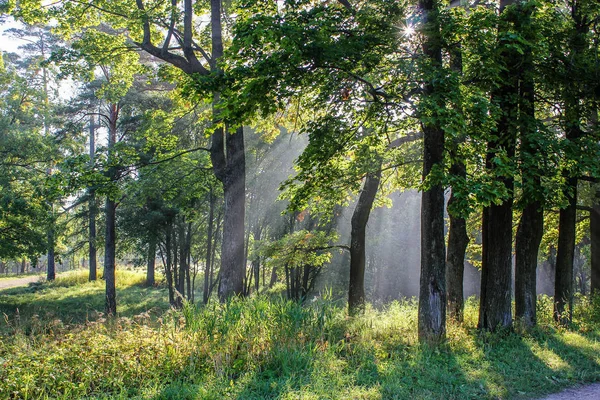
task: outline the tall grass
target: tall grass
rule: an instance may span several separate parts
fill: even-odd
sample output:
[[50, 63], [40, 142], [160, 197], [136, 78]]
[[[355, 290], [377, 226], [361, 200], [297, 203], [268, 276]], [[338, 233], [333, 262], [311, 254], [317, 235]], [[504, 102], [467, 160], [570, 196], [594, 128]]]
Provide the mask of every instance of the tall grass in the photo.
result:
[[[416, 327], [417, 309], [415, 300], [395, 302], [377, 310], [369, 308], [362, 317], [348, 318], [343, 307], [327, 299], [316, 301], [305, 306], [280, 298], [255, 297], [247, 300], [234, 299], [224, 304], [210, 303], [204, 307], [186, 303], [182, 311], [166, 310], [157, 318], [146, 312], [108, 320], [101, 315], [78, 324], [66, 324], [63, 319], [32, 318], [27, 329], [10, 321], [0, 344], [0, 398], [154, 398], [195, 399], [487, 399], [530, 398], [577, 383], [600, 380], [600, 309], [598, 300], [580, 299], [572, 329], [557, 328], [551, 320], [551, 301], [543, 298], [540, 303], [540, 326], [529, 333], [480, 334], [476, 329], [477, 303], [472, 299], [467, 302], [464, 325], [449, 323], [447, 343], [437, 350], [418, 345]], [[48, 294], [67, 290], [57, 282], [43, 290]], [[92, 283], [70, 286], [71, 293], [80, 293]], [[153, 290], [131, 285], [120, 290]], [[74, 283], [78, 278], [66, 279], [62, 284]], [[132, 276], [129, 283], [139, 282]]]

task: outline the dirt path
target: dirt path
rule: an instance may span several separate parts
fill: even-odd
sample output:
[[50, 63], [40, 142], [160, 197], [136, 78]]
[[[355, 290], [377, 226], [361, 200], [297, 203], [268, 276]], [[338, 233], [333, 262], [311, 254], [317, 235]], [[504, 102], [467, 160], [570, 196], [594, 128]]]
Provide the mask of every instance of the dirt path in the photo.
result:
[[600, 400], [600, 382], [595, 384], [585, 386], [567, 389], [561, 392], [550, 395], [539, 400]]
[[32, 275], [34, 276], [29, 276], [21, 278], [17, 278], [4, 280], [0, 280], [0, 290], [1, 290], [14, 287], [23, 286], [24, 286], [30, 283], [39, 281], [41, 277], [40, 275]]

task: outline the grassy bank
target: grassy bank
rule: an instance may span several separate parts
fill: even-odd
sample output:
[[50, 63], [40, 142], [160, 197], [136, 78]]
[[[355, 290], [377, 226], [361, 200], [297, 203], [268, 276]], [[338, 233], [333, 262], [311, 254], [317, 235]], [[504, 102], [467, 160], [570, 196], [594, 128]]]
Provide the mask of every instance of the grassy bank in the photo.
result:
[[[229, 398], [252, 399], [488, 399], [531, 398], [579, 383], [600, 380], [600, 307], [581, 301], [571, 329], [556, 328], [551, 321], [551, 302], [544, 298], [540, 305], [540, 327], [529, 333], [479, 334], [476, 329], [477, 307], [474, 301], [468, 302], [464, 326], [449, 324], [448, 343], [438, 351], [418, 346], [416, 332], [416, 304], [411, 301], [393, 303], [381, 311], [369, 309], [363, 317], [352, 319], [346, 317], [343, 310], [327, 299], [302, 307], [288, 301], [257, 298], [198, 309], [189, 306], [182, 312], [166, 311], [166, 294], [162, 289], [143, 288], [134, 275], [122, 276], [118, 294], [123, 315], [113, 320], [106, 320], [102, 314], [103, 300], [101, 283], [58, 282], [31, 288], [0, 292], [0, 311], [5, 312], [0, 349], [0, 398], [129, 398], [218, 399]], [[18, 303], [19, 316], [13, 312]]]

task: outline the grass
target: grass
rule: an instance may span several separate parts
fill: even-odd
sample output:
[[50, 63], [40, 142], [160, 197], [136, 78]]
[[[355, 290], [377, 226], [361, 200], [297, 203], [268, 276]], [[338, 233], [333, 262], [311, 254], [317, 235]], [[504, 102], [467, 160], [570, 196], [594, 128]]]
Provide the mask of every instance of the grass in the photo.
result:
[[600, 380], [600, 302], [580, 298], [571, 329], [557, 328], [551, 321], [551, 300], [543, 297], [540, 302], [540, 326], [529, 333], [480, 334], [476, 329], [477, 305], [473, 299], [467, 303], [464, 325], [448, 324], [448, 342], [438, 350], [418, 345], [416, 327], [417, 314], [415, 301], [395, 302], [380, 310], [368, 309], [364, 316], [349, 319], [335, 301], [324, 299], [303, 307], [285, 300], [261, 297], [198, 308], [188, 304], [182, 311], [168, 310], [164, 300], [167, 296], [164, 289], [140, 287], [142, 276], [130, 273], [119, 277], [118, 297], [121, 313], [119, 318], [106, 320], [102, 314], [103, 296], [101, 283], [80, 283], [77, 277], [25, 289], [11, 289], [0, 293], [0, 309], [6, 316], [1, 330], [0, 357], [0, 398], [48, 398], [257, 399], [518, 399], [534, 398], [575, 384]]

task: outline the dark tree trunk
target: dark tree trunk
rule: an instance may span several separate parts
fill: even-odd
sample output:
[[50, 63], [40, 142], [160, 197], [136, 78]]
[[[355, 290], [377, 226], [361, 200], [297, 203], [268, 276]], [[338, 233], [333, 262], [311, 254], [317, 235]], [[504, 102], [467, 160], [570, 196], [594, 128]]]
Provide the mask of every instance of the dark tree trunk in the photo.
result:
[[536, 325], [536, 300], [537, 296], [536, 283], [536, 277], [537, 263], [539, 248], [543, 234], [543, 210], [540, 202], [536, 201], [528, 204], [524, 210], [517, 230], [515, 242], [515, 317], [526, 327], [530, 327]]
[[173, 242], [172, 233], [172, 226], [170, 222], [166, 227], [165, 250], [166, 254], [165, 273], [167, 284], [169, 296], [169, 301], [170, 305], [175, 305], [175, 297], [173, 285], [173, 272], [172, 253], [172, 240]]
[[[523, 191], [522, 195], [525, 206], [520, 220], [515, 239], [515, 316], [526, 329], [536, 325], [536, 303], [537, 297], [536, 276], [539, 248], [542, 239], [544, 222], [542, 204], [538, 199], [542, 196], [541, 179], [541, 172], [538, 165], [532, 165], [527, 159], [535, 159], [535, 154], [541, 151], [534, 136], [537, 130], [535, 115], [535, 89], [533, 75], [534, 66], [531, 47], [527, 46], [524, 50], [523, 59], [521, 66], [520, 79], [521, 83], [519, 97], [520, 115], [519, 119], [520, 123], [522, 166], [521, 170]], [[530, 24], [531, 8], [526, 9], [521, 8], [521, 18], [523, 24]], [[527, 39], [532, 40], [528, 34]]]
[[107, 197], [105, 206], [106, 220], [105, 243], [104, 272], [103, 276], [105, 281], [106, 297], [105, 309], [107, 315], [115, 316], [117, 311], [116, 304], [116, 286], [115, 277], [116, 255], [116, 236], [115, 238], [116, 207], [115, 202]]
[[146, 285], [149, 286], [153, 286], [155, 283], [155, 271], [156, 249], [156, 237], [151, 237], [149, 241], [148, 248], [147, 268]]
[[177, 308], [181, 308], [186, 294], [185, 288], [186, 276], [186, 271], [187, 255], [185, 251], [186, 249], [186, 225], [183, 219], [179, 224], [179, 232], [178, 236], [179, 246], [179, 266], [178, 279], [176, 283], [176, 288], [178, 293], [176, 301]]
[[[566, 179], [566, 185], [564, 189], [568, 202], [568, 206], [560, 211], [559, 224], [559, 233], [556, 266], [554, 319], [564, 325], [572, 321], [573, 301], [573, 268], [576, 234], [577, 196], [577, 186], [578, 180], [573, 176], [578, 173], [565, 166], [562, 174]], [[581, 97], [582, 97], [578, 82], [574, 82], [564, 89], [564, 112], [566, 139], [572, 143], [576, 143], [583, 133], [581, 127], [582, 122]], [[572, 2], [571, 15], [573, 19], [575, 29], [569, 40], [570, 48], [570, 59], [575, 61], [573, 63], [569, 62], [567, 66], [567, 72], [577, 77], [574, 63], [579, 61], [585, 51], [586, 43], [585, 37], [589, 30], [589, 24], [578, 2]]]
[[216, 219], [217, 225], [214, 234], [212, 249], [211, 263], [210, 272], [210, 278], [209, 297], [210, 297], [215, 286], [220, 280], [220, 268], [215, 280], [213, 280], [215, 268], [216, 252], [220, 234], [220, 232], [223, 220], [222, 219], [223, 215], [220, 211]]
[[[464, 296], [463, 288], [464, 272], [464, 263], [466, 250], [469, 242], [469, 238], [467, 232], [466, 220], [461, 217], [455, 217], [450, 211], [449, 216], [450, 223], [449, 227], [447, 257], [446, 255], [447, 271], [446, 279], [448, 302], [448, 312], [449, 316], [459, 322], [463, 322]], [[466, 169], [463, 164], [456, 163], [451, 167], [459, 175], [466, 174]], [[456, 200], [454, 189], [447, 206], [450, 208]]]
[[243, 128], [238, 128], [234, 134], [227, 133], [226, 145], [227, 149], [227, 164], [225, 176], [223, 182], [225, 204], [221, 261], [221, 278], [219, 286], [219, 299], [224, 302], [231, 296], [243, 294], [245, 270], [244, 259], [244, 231], [245, 209], [245, 161]]
[[204, 288], [203, 293], [203, 303], [207, 305], [209, 297], [210, 277], [212, 273], [211, 268], [212, 245], [213, 237], [213, 221], [214, 215], [215, 199], [211, 187], [209, 195], [209, 214], [208, 219], [206, 251], [205, 264]]
[[310, 290], [311, 284], [310, 285], [311, 279], [310, 281], [311, 274], [313, 267], [309, 265], [305, 265], [303, 268], [302, 285], [302, 290], [301, 297], [302, 301], [305, 301], [307, 297]]
[[377, 171], [367, 173], [364, 185], [355, 208], [351, 221], [350, 267], [350, 274], [348, 296], [348, 311], [351, 316], [364, 311], [365, 303], [365, 291], [364, 287], [365, 275], [366, 243], [366, 229], [372, 206], [376, 196], [379, 187], [381, 176], [381, 162], [379, 162]]
[[[93, 281], [97, 280], [97, 260], [96, 237], [96, 203], [95, 190], [91, 187], [89, 190], [89, 266], [89, 281]], [[89, 151], [90, 157], [90, 163], [93, 167], [95, 156], [95, 121], [94, 116], [90, 116], [90, 125], [89, 129], [90, 133], [90, 147]]]
[[[439, 343], [445, 339], [446, 329], [446, 290], [445, 283], [446, 277], [444, 223], [444, 188], [438, 183], [433, 183], [422, 193], [421, 210], [421, 265], [420, 288], [418, 312], [418, 333], [420, 342], [424, 343], [435, 344]], [[422, 46], [425, 57], [430, 61], [435, 75], [442, 72], [442, 63], [439, 14], [440, 4], [434, 0], [419, 0], [418, 7], [423, 12], [424, 40]], [[442, 167], [444, 155], [444, 132], [437, 118], [433, 121], [422, 123], [424, 136], [423, 173], [423, 179], [427, 178], [434, 168]], [[424, 89], [424, 97], [438, 98], [437, 103], [442, 102], [443, 94], [431, 83], [427, 83]], [[443, 108], [443, 103], [438, 105]]]
[[174, 301], [175, 301], [174, 306], [177, 307], [178, 300], [179, 294], [178, 296], [179, 290], [179, 270], [178, 255], [179, 257], [178, 248], [177, 231], [173, 225], [171, 234], [172, 258], [172, 271], [173, 277]]
[[482, 267], [479, 324], [480, 329], [492, 331], [500, 327], [510, 327], [512, 323], [511, 297], [512, 275], [512, 201], [506, 201], [501, 205], [496, 205], [485, 208], [483, 212], [482, 231]]
[[[221, 303], [233, 296], [243, 294], [245, 270], [244, 259], [245, 188], [245, 156], [243, 127], [239, 127], [234, 134], [219, 126], [212, 135], [211, 152], [211, 159], [215, 176], [222, 182], [225, 200], [220, 277], [218, 293]], [[223, 54], [222, 26], [221, 21], [221, 0], [211, 0], [211, 16], [212, 68], [213, 72], [220, 73], [218, 63]], [[215, 92], [213, 103], [213, 120], [218, 123], [222, 122], [218, 107], [220, 100], [220, 93]]]
[[576, 236], [577, 192], [577, 178], [569, 178], [566, 185], [572, 189], [571, 193], [567, 192], [568, 204], [566, 208], [560, 210], [559, 223], [559, 233], [556, 262], [555, 283], [555, 297], [554, 316], [556, 321], [566, 325], [571, 321], [571, 317], [573, 304], [573, 266]]
[[[600, 295], [600, 204], [595, 204], [590, 215], [590, 227], [591, 249], [591, 284], [590, 293]], [[596, 193], [596, 201], [598, 201], [600, 197], [600, 193]]]
[[186, 268], [185, 269], [186, 282], [187, 294], [187, 298], [192, 304], [194, 300], [193, 297], [193, 291], [194, 289], [191, 284], [190, 267], [191, 269], [191, 252], [192, 230], [192, 223], [188, 223], [185, 244]]
[[[105, 306], [106, 314], [114, 316], [117, 312], [116, 303], [116, 284], [115, 280], [116, 258], [116, 202], [107, 195], [105, 206], [105, 248], [104, 267], [105, 293], [106, 301]], [[120, 109], [116, 103], [109, 106], [108, 131], [108, 156], [109, 164], [114, 161], [114, 146], [116, 142], [117, 134], [117, 122]], [[108, 172], [108, 176], [111, 182], [115, 181], [117, 177], [117, 166], [110, 166]]]
[[[47, 236], [48, 241], [47, 264], [47, 281], [51, 281], [55, 280], [56, 275], [55, 268], [55, 260], [54, 229], [50, 228], [48, 232], [48, 238]], [[25, 261], [23, 261], [23, 266], [24, 268]]]
[[[461, 216], [455, 216], [456, 211], [452, 207], [457, 203], [458, 199], [455, 186], [453, 189], [447, 206], [449, 215], [448, 247], [446, 257], [446, 284], [447, 288], [448, 316], [453, 319], [459, 322], [463, 322], [464, 298], [463, 282], [464, 278], [464, 263], [466, 250], [469, 240], [467, 229], [466, 219]], [[450, 174], [460, 179], [466, 179], [466, 166], [458, 154], [458, 147], [465, 138], [456, 138], [452, 144], [450, 152], [452, 163], [450, 170]], [[450, 66], [453, 71], [461, 77], [463, 73], [462, 50], [461, 45], [458, 43], [450, 48]], [[457, 107], [462, 110], [462, 102], [458, 101]], [[451, 4], [451, 7], [456, 5]]]
[[[512, 327], [512, 214], [514, 178], [510, 176], [499, 176], [508, 193], [508, 198], [498, 205], [494, 204], [484, 208], [482, 222], [482, 270], [479, 321], [478, 325], [480, 329], [492, 331], [498, 328]], [[496, 134], [497, 138], [489, 142], [486, 167], [491, 173], [495, 174], [495, 159], [499, 150], [503, 149], [508, 158], [513, 159], [515, 152], [517, 125], [518, 68], [515, 62], [517, 58], [510, 44], [499, 39], [500, 53], [500, 62], [506, 67], [500, 74], [500, 85], [492, 95], [492, 100], [498, 104], [500, 111]], [[505, 7], [513, 3], [513, 0], [501, 0], [500, 8], [502, 13]], [[499, 38], [503, 35], [505, 27], [500, 27], [499, 32]]]
[[20, 270], [20, 274], [24, 274], [26, 271], [26, 260], [24, 257], [21, 262]]

